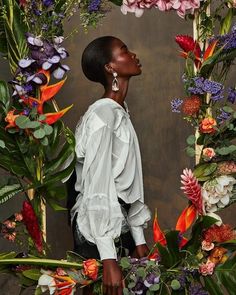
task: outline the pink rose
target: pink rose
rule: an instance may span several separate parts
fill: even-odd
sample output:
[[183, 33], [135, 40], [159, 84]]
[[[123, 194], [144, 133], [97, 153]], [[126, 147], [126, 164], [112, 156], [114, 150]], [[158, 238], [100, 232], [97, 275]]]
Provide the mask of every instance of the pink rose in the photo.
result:
[[204, 118], [201, 122], [199, 128], [200, 132], [202, 133], [206, 133], [211, 134], [216, 132], [216, 130], [217, 129], [213, 128], [217, 126], [217, 123], [215, 119], [211, 117], [207, 117], [209, 118]]
[[213, 148], [204, 148], [203, 151], [203, 156], [205, 159], [206, 160], [211, 160], [216, 154]]
[[7, 220], [2, 223], [9, 229], [14, 229], [16, 227], [16, 223], [9, 220]]
[[14, 220], [19, 222], [23, 220], [23, 217], [21, 213], [16, 213], [14, 214], [15, 218], [16, 219]]
[[203, 276], [212, 275], [214, 271], [215, 265], [216, 264], [208, 260], [205, 264], [201, 264], [199, 267], [199, 271]]
[[213, 249], [214, 247], [214, 243], [209, 242], [205, 240], [203, 240], [202, 243], [202, 250], [207, 251], [209, 251]]

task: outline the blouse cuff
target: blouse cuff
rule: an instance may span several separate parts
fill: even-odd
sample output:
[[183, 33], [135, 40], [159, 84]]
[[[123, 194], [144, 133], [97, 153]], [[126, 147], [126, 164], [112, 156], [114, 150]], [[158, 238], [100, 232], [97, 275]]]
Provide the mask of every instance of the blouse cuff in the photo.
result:
[[113, 259], [117, 260], [117, 254], [115, 246], [114, 241], [111, 237], [102, 237], [98, 238], [95, 238], [95, 242], [97, 246], [100, 255], [100, 259], [102, 260], [107, 259]]
[[146, 241], [144, 236], [143, 227], [141, 226], [132, 226], [130, 227], [131, 233], [135, 242], [135, 244], [136, 246], [144, 244], [146, 244]]

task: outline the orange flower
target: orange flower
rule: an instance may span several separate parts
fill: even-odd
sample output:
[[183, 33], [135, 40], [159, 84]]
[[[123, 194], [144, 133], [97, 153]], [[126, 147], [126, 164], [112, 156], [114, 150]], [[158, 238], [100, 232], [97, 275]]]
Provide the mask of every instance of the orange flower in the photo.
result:
[[159, 243], [163, 246], [167, 245], [166, 244], [166, 239], [164, 233], [162, 232], [158, 223], [157, 216], [157, 210], [155, 210], [155, 214], [153, 224], [153, 238], [155, 243]]
[[90, 278], [95, 281], [97, 279], [98, 271], [98, 267], [99, 265], [96, 259], [89, 259], [83, 262], [83, 266], [84, 270], [83, 271], [84, 275], [88, 276]]
[[217, 130], [213, 128], [217, 126], [217, 123], [215, 119], [211, 117], [207, 117], [209, 118], [204, 118], [200, 124], [199, 129], [200, 127], [200, 132], [205, 133], [209, 133], [207, 134], [213, 133]]
[[218, 247], [220, 246], [216, 247], [212, 250], [208, 259], [215, 264], [217, 264], [222, 263], [225, 259], [225, 257], [224, 257], [227, 252], [227, 251], [228, 250], [223, 247]]
[[6, 118], [5, 116], [5, 120], [8, 124], [5, 128], [5, 129], [17, 127], [15, 122], [16, 118], [20, 115], [18, 114], [19, 115], [14, 115], [15, 110], [10, 111], [8, 112]]
[[196, 207], [192, 204], [193, 205], [190, 205], [186, 208], [183, 211], [178, 219], [177, 223], [176, 224], [176, 230], [181, 231], [179, 232], [183, 233], [188, 230], [188, 229], [192, 224], [194, 221], [196, 217], [197, 213]]
[[51, 125], [53, 124], [63, 116], [73, 105], [70, 106], [58, 112], [50, 113], [46, 113], [44, 114], [46, 118], [46, 119], [41, 122], [43, 122], [48, 123], [46, 124]]

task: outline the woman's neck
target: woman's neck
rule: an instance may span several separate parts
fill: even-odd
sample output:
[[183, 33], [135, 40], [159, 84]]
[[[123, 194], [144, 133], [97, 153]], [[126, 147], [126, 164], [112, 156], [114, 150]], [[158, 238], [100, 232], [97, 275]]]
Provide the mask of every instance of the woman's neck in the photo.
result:
[[119, 90], [117, 92], [113, 91], [111, 85], [107, 86], [105, 89], [105, 91], [103, 97], [108, 98], [110, 98], [114, 100], [122, 106], [124, 107], [124, 101], [128, 90], [129, 80], [120, 80], [118, 81], [119, 85]]

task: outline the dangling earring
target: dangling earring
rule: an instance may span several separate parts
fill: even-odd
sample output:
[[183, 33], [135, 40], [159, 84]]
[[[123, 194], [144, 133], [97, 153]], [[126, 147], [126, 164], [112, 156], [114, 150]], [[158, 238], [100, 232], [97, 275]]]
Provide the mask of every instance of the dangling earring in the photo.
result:
[[115, 72], [113, 72], [113, 76], [114, 78], [112, 82], [112, 91], [116, 92], [119, 91], [119, 86], [117, 78], [118, 74]]

